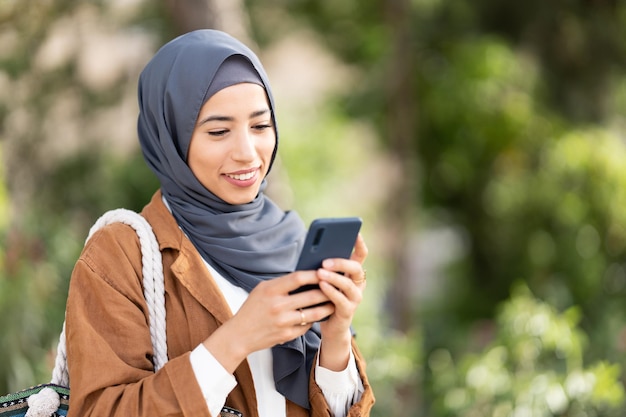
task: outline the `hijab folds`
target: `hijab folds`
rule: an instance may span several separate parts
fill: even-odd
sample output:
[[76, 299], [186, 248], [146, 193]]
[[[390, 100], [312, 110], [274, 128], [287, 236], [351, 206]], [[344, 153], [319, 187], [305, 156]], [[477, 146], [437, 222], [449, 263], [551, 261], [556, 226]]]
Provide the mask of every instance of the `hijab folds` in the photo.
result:
[[[273, 99], [266, 73], [256, 55], [242, 43], [223, 32], [212, 30], [198, 30], [178, 37], [163, 46], [146, 66], [139, 79], [138, 93], [139, 103], [138, 134], [144, 158], [159, 180], [162, 192], [177, 222], [205, 260], [233, 284], [250, 292], [259, 282], [293, 272], [304, 239], [305, 229], [300, 217], [293, 211], [284, 212], [263, 193], [267, 185], [265, 178], [256, 199], [246, 204], [231, 205], [217, 197], [199, 182], [187, 164], [187, 156], [194, 127], [201, 108], [210, 97], [221, 89], [240, 82], [254, 82], [263, 86], [267, 95], [276, 134], [276, 145], [272, 158], [274, 162], [278, 143]], [[309, 409], [308, 388], [311, 365], [320, 343], [319, 333], [310, 330], [302, 337], [272, 348], [275, 385], [278, 391], [297, 404]], [[226, 60], [229, 70], [219, 71]]]

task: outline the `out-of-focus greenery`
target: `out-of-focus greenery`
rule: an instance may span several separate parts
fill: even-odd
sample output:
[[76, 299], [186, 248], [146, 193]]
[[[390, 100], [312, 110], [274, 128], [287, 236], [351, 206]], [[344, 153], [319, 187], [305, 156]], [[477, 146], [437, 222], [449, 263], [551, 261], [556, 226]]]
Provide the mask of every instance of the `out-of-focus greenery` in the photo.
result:
[[582, 356], [590, 342], [578, 326], [581, 317], [580, 309], [573, 307], [560, 314], [552, 306], [536, 299], [525, 285], [519, 285], [513, 292], [511, 299], [503, 304], [496, 318], [497, 327], [493, 341], [480, 352], [463, 356], [458, 362], [453, 359], [449, 350], [442, 348], [433, 351], [428, 358], [428, 364], [433, 376], [433, 396], [437, 415], [461, 417], [476, 416], [492, 417], [517, 416], [618, 416], [623, 414], [619, 406], [624, 402], [624, 387], [619, 383], [620, 366], [602, 360], [586, 367]]
[[[576, 127], [551, 114], [532, 94], [537, 88], [536, 67], [513, 54], [499, 42], [489, 40], [469, 45], [462, 43], [450, 50], [450, 65], [432, 70], [430, 89], [422, 93], [425, 117], [424, 127], [445, 144], [427, 142], [422, 146], [423, 164], [428, 175], [424, 185], [425, 204], [436, 210], [432, 215], [436, 223], [456, 227], [467, 254], [448, 270], [444, 301], [436, 298], [427, 304], [434, 309], [432, 318], [437, 324], [428, 338], [433, 347], [443, 342], [440, 338], [456, 338], [461, 346], [467, 335], [457, 329], [457, 335], [445, 335], [440, 326], [448, 320], [467, 323], [490, 316], [495, 301], [505, 299], [514, 280], [525, 279], [534, 293], [561, 308], [579, 304], [584, 314], [583, 327], [596, 342], [588, 354], [616, 360], [624, 356], [618, 336], [626, 320], [621, 304], [625, 289], [622, 270], [625, 257], [623, 213], [618, 208], [626, 190], [625, 173], [621, 163], [626, 155], [623, 139], [613, 130], [598, 126]], [[476, 56], [485, 57], [475, 66], [471, 64]]]
[[[428, 351], [444, 346], [458, 352], [473, 348], [467, 344], [481, 333], [477, 322], [493, 315], [495, 301], [505, 299], [513, 282], [522, 278], [538, 297], [561, 309], [578, 306], [582, 311], [581, 328], [594, 343], [584, 347], [584, 357], [594, 361], [604, 359], [624, 365], [623, 333], [626, 322], [623, 301], [626, 290], [624, 269], [624, 221], [621, 206], [626, 188], [624, 165], [626, 154], [623, 137], [612, 128], [597, 124], [577, 125], [558, 116], [536, 95], [543, 88], [539, 70], [534, 61], [514, 53], [500, 41], [488, 40], [459, 43], [448, 50], [449, 65], [425, 71], [431, 81], [422, 94], [425, 131], [444, 141], [443, 145], [429, 141], [422, 146], [423, 165], [428, 175], [424, 184], [424, 204], [433, 208], [434, 223], [455, 227], [465, 249], [465, 256], [448, 268], [442, 296], [429, 300], [423, 317], [428, 321], [425, 339]], [[624, 384], [619, 368], [610, 367], [617, 373], [614, 390]]]

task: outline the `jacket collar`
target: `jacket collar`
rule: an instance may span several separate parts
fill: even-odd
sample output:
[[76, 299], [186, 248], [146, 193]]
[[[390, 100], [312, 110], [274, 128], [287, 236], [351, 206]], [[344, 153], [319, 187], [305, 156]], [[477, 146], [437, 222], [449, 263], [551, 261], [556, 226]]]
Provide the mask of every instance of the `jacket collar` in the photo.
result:
[[152, 226], [161, 250], [168, 249], [173, 249], [180, 251], [183, 244], [184, 234], [176, 222], [176, 221], [164, 203], [161, 191], [159, 189], [152, 197], [150, 202], [143, 209], [141, 213]]
[[222, 293], [206, 267], [199, 253], [191, 242], [179, 227], [176, 221], [162, 200], [162, 194], [159, 189], [153, 196], [149, 204], [145, 206], [141, 213], [152, 226], [162, 253], [167, 249], [174, 250], [177, 254], [171, 266], [172, 273], [203, 307], [209, 311], [221, 324], [233, 316]]

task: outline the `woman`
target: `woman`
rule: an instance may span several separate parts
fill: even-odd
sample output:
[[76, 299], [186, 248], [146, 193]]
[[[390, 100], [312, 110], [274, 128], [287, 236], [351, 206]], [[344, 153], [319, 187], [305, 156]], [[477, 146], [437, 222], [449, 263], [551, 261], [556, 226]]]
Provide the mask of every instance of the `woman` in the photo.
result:
[[[368, 415], [374, 400], [364, 369], [364, 362], [353, 342], [350, 325], [366, 284], [362, 264], [368, 252], [361, 237], [357, 240], [352, 260], [330, 259], [318, 271], [293, 271], [306, 231], [296, 212], [283, 212], [264, 193], [266, 179], [276, 154], [278, 141], [273, 101], [266, 74], [254, 53], [232, 37], [220, 31], [202, 30], [183, 35], [161, 48], [140, 76], [138, 133], [144, 157], [162, 185], [141, 214], [149, 221], [158, 239], [163, 258], [169, 362], [155, 374], [151, 361], [152, 350], [147, 322], [147, 308], [142, 294], [140, 251], [134, 230], [121, 224], [108, 225], [90, 239], [77, 263], [71, 279], [66, 318], [67, 352], [72, 394], [69, 415], [83, 416], [96, 415], [152, 416], [163, 415], [208, 416], [227, 415], [226, 406], [248, 416], [323, 416]], [[320, 289], [289, 295], [304, 284], [319, 284]], [[329, 320], [312, 325], [330, 314]]]

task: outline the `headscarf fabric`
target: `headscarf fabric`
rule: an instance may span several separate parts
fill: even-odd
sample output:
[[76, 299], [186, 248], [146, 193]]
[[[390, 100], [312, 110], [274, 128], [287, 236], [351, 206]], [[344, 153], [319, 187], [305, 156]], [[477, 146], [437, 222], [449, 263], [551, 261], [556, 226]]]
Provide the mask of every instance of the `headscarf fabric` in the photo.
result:
[[[139, 110], [138, 125], [139, 142], [146, 162], [159, 179], [162, 192], [177, 222], [205, 260], [233, 284], [250, 292], [258, 283], [292, 272], [304, 240], [305, 228], [301, 219], [295, 212], [282, 210], [264, 194], [267, 183], [264, 178], [259, 193], [252, 202], [239, 205], [232, 205], [222, 200], [201, 184], [186, 163], [192, 134], [202, 105], [220, 89], [239, 82], [261, 82], [267, 95], [276, 136], [276, 145], [272, 158], [272, 163], [277, 152], [278, 140], [273, 99], [266, 73], [256, 55], [239, 41], [224, 32], [213, 30], [197, 30], [178, 37], [163, 46], [147, 65], [140, 75], [138, 89]], [[309, 409], [308, 388], [311, 365], [320, 343], [318, 326], [316, 330], [312, 330], [300, 338], [272, 348], [274, 375], [277, 390], [290, 400]], [[222, 64], [235, 60], [235, 69], [219, 75]], [[250, 71], [256, 72], [251, 80]]]

